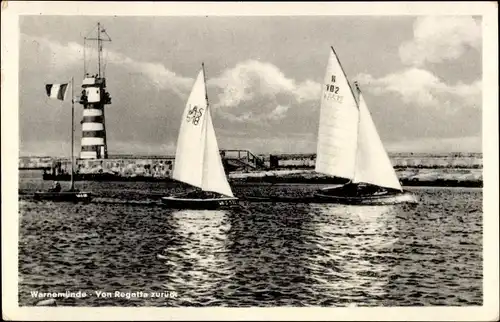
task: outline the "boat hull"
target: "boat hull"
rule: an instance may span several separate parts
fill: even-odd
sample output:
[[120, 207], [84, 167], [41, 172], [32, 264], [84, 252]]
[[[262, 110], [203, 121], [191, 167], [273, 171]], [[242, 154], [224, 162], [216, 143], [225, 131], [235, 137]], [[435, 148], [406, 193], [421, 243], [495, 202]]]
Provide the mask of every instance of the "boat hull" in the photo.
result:
[[202, 199], [192, 198], [188, 198], [180, 196], [170, 196], [166, 197], [162, 197], [161, 200], [163, 205], [169, 208], [180, 209], [186, 209], [211, 210], [229, 208], [234, 207], [238, 205], [238, 198], [230, 197], [212, 198]]
[[[374, 194], [370, 195], [354, 196], [349, 196], [342, 193], [342, 187], [338, 187], [336, 188], [327, 188], [317, 191], [314, 195], [315, 199], [322, 203], [336, 203], [341, 204], [364, 205], [387, 205], [407, 203], [410, 204], [417, 204], [418, 200], [415, 195], [407, 191], [399, 192], [390, 192], [378, 195]], [[337, 189], [338, 194], [335, 194]]]
[[34, 199], [42, 201], [42, 200], [46, 201], [63, 202], [83, 202], [87, 203], [91, 201], [93, 195], [89, 192], [79, 191], [75, 192], [75, 191], [51, 192], [47, 192], [39, 191], [34, 193]]

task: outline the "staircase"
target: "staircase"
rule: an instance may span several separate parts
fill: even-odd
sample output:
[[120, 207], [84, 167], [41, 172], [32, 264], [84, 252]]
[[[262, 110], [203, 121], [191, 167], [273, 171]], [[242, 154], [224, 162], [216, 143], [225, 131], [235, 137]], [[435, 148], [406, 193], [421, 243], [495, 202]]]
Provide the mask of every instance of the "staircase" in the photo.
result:
[[221, 155], [227, 172], [240, 171], [248, 171], [263, 170], [268, 168], [268, 167], [262, 158], [256, 156], [247, 150], [220, 150]]

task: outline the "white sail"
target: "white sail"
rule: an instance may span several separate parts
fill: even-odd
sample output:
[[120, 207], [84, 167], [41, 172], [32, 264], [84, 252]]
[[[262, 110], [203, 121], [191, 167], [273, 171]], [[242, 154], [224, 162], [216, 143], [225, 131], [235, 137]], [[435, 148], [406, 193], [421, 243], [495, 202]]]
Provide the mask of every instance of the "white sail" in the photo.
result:
[[394, 169], [381, 141], [369, 111], [361, 93], [359, 93], [359, 109], [360, 113], [356, 162], [355, 173], [353, 183], [360, 182], [373, 184], [378, 186], [402, 190], [402, 188]]
[[173, 178], [197, 187], [201, 188], [202, 184], [204, 150], [205, 138], [203, 126], [207, 108], [206, 91], [204, 84], [204, 73], [202, 69], [198, 75], [187, 102], [183, 113], [177, 142], [175, 163], [174, 165]]
[[232, 197], [234, 196], [226, 177], [220, 154], [210, 112], [208, 108], [205, 119], [205, 129], [206, 127], [205, 136], [205, 143], [204, 156], [203, 169], [202, 190], [209, 191], [217, 192], [224, 195]]
[[204, 69], [202, 68], [198, 75], [193, 87], [182, 116], [181, 125], [177, 142], [176, 155], [173, 174], [173, 178], [199, 188], [203, 190], [216, 192], [233, 197], [233, 195], [225, 174], [217, 143], [208, 105], [205, 81]]
[[332, 47], [323, 84], [321, 101], [316, 163], [315, 168], [316, 172], [350, 179], [354, 178], [358, 124], [358, 110], [356, 102], [346, 76]]

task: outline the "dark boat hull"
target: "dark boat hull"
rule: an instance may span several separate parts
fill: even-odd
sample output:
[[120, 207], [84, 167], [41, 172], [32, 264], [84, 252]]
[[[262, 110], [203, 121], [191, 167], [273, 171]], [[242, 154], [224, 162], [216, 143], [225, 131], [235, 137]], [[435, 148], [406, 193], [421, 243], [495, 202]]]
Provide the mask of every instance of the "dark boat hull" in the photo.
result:
[[386, 193], [362, 195], [358, 196], [346, 195], [343, 190], [343, 186], [339, 187], [322, 189], [316, 192], [314, 196], [319, 202], [326, 203], [351, 204], [352, 205], [388, 205], [405, 203], [414, 204], [418, 203], [418, 199], [412, 193], [405, 191], [386, 191]]
[[65, 191], [61, 192], [34, 192], [34, 199], [42, 201], [42, 200], [46, 201], [61, 202], [86, 202], [84, 203], [90, 202], [92, 198], [92, 194], [89, 192], [77, 191], [79, 192], [71, 191]]
[[204, 210], [202, 209], [211, 210], [229, 208], [234, 207], [238, 205], [238, 198], [229, 197], [213, 198], [202, 199], [194, 198], [188, 198], [181, 196], [170, 196], [166, 197], [162, 197], [161, 200], [163, 205], [169, 208], [180, 209], [191, 209]]

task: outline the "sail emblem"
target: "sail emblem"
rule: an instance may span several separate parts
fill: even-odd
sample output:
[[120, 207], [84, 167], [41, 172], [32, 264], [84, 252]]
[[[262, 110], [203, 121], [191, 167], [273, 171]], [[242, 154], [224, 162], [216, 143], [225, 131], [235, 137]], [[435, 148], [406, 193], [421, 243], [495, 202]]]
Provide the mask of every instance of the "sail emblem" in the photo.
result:
[[192, 122], [194, 126], [198, 125], [200, 119], [203, 114], [203, 108], [199, 108], [196, 106], [191, 107], [191, 104], [187, 115], [187, 119], [186, 117], [188, 123]]
[[325, 84], [326, 88], [324, 92], [324, 99], [329, 100], [334, 100], [341, 104], [342, 104], [343, 100], [343, 96], [339, 95], [340, 94], [339, 92], [340, 88], [336, 83], [336, 77], [335, 75], [331, 75], [330, 85], [329, 83]]

